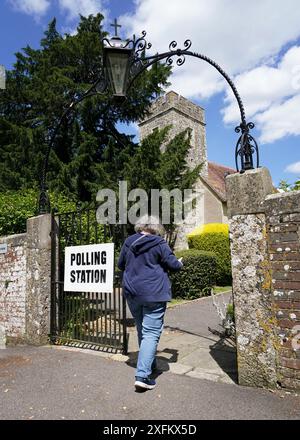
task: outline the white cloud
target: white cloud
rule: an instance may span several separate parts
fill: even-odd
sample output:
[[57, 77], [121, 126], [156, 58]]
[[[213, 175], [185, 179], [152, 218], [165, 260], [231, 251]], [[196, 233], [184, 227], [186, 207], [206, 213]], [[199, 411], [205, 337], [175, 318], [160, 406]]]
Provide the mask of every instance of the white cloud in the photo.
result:
[[300, 161], [298, 162], [296, 162], [291, 164], [286, 167], [285, 172], [288, 172], [298, 174], [300, 173]]
[[52, 0], [52, 2], [49, 0], [8, 0], [9, 2], [14, 8], [16, 10], [38, 18], [42, 16], [46, 13], [49, 8], [51, 3], [58, 4], [63, 12], [67, 13], [66, 19], [70, 21], [78, 18], [79, 13], [80, 15], [87, 16], [91, 14], [95, 15], [99, 12], [103, 13], [107, 12], [103, 6], [104, 0]]
[[102, 0], [58, 0], [59, 5], [62, 10], [67, 13], [67, 19], [72, 20], [77, 19], [79, 14], [86, 16], [91, 15], [89, 14], [95, 15], [100, 12], [104, 13], [105, 11]]
[[[189, 37], [193, 43], [191, 50], [208, 56], [217, 62], [234, 80], [245, 106], [248, 121], [252, 118], [260, 132], [260, 142], [268, 143], [289, 135], [300, 135], [300, 47], [295, 42], [300, 36], [300, 15], [299, 0], [235, 0], [189, 0], [185, 3], [180, 0], [134, 0], [135, 11], [120, 18], [123, 35], [128, 37], [133, 34], [139, 35], [144, 28], [148, 33], [147, 38], [153, 45], [153, 52], [166, 52], [171, 40], [176, 39], [179, 48], [183, 48], [183, 42]], [[226, 82], [214, 68], [203, 61], [188, 56], [182, 68], [175, 65], [170, 87], [188, 98], [196, 99], [200, 102], [220, 92], [225, 93], [225, 105], [222, 110], [225, 123], [234, 123], [239, 120], [239, 115], [237, 105]], [[108, 17], [109, 0], [53, 0], [66, 15], [67, 23], [77, 19], [79, 13], [83, 15], [95, 14], [100, 11]], [[25, 13], [41, 16], [48, 10], [51, 0], [8, 0], [17, 8]], [[283, 56], [281, 51], [286, 46], [290, 47]], [[104, 24], [110, 30], [107, 17]]]
[[[208, 56], [217, 62], [234, 79], [246, 107], [247, 115], [254, 116], [258, 126], [261, 130], [261, 140], [268, 142], [290, 134], [299, 134], [300, 111], [297, 107], [300, 84], [300, 48], [295, 45], [286, 53], [277, 66], [279, 53], [285, 45], [290, 44], [300, 36], [299, 22], [300, 18], [299, 0], [246, 0], [190, 0], [185, 3], [180, 0], [137, 0], [135, 13], [120, 18], [128, 36], [134, 34], [139, 35], [144, 28], [148, 33], [147, 38], [153, 45], [153, 53], [167, 51], [169, 42], [175, 38], [178, 43], [178, 47], [183, 48], [184, 39], [190, 38], [193, 43], [191, 50]], [[172, 88], [187, 97], [202, 100], [222, 91], [226, 93], [224, 119], [226, 123], [235, 121], [237, 116], [237, 105], [231, 98], [231, 93], [224, 79], [207, 63], [188, 57], [182, 67], [175, 66], [172, 78]], [[287, 111], [294, 111], [296, 115], [289, 115]]]
[[[262, 60], [267, 59], [277, 54], [278, 50], [287, 42], [298, 37], [300, 33], [299, 29], [300, 11], [298, 0], [255, 0], [251, 2], [244, 0], [189, 0], [188, 5], [180, 0], [138, 0], [135, 14], [123, 16], [121, 20], [126, 27], [129, 35], [133, 33], [139, 34], [143, 29], [147, 30], [149, 39], [153, 44], [154, 50], [163, 51], [167, 50], [170, 41], [176, 39], [181, 46], [185, 39], [190, 38], [193, 43], [192, 50], [205, 54], [216, 60], [227, 71], [232, 74], [252, 67]], [[201, 61], [197, 61], [196, 67], [198, 76], [201, 76], [202, 67]]]
[[[235, 83], [242, 97], [246, 108], [248, 120], [253, 119], [257, 126], [261, 130], [260, 143], [271, 143], [285, 136], [294, 135], [300, 135], [300, 86], [299, 82], [300, 78], [300, 46], [293, 46], [286, 52], [276, 66], [262, 65], [239, 75], [235, 79]], [[225, 123], [233, 123], [239, 121], [239, 115], [235, 100], [229, 91], [224, 101], [228, 104], [223, 110], [224, 119]]]
[[31, 15], [35, 16], [37, 18], [43, 16], [47, 11], [50, 6], [50, 1], [48, 0], [9, 0], [11, 5], [13, 6], [15, 10]]
[[[284, 55], [277, 66], [262, 65], [239, 75], [234, 80], [235, 84], [245, 103], [247, 108], [247, 115], [251, 119], [254, 115], [267, 109], [272, 105], [282, 101], [287, 98], [298, 94], [300, 90], [300, 86], [298, 86], [299, 74], [296, 69], [300, 67], [300, 46], [292, 46]], [[236, 103], [229, 91], [226, 98], [228, 105], [224, 111], [224, 121], [227, 123], [237, 122], [238, 118]]]
[[272, 105], [269, 109], [256, 116], [254, 120], [257, 122], [257, 128], [261, 130], [260, 143], [270, 143], [280, 139], [286, 136], [295, 135], [300, 135], [300, 93], [298, 95], [286, 100], [285, 102]]

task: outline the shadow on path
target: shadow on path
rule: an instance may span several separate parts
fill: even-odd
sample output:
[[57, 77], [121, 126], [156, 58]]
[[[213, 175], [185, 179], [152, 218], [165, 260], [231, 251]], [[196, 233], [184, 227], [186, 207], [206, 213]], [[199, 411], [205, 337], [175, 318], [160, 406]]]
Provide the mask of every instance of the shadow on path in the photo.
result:
[[[218, 382], [237, 383], [237, 365], [235, 339], [231, 338], [225, 337], [219, 318], [213, 306], [211, 297], [206, 297], [201, 299], [179, 305], [168, 309], [166, 315], [164, 329], [159, 343], [157, 356], [159, 369], [163, 372], [168, 371], [193, 377], [202, 378]], [[130, 336], [129, 341], [129, 357], [127, 364], [135, 368], [138, 354], [138, 348], [135, 327], [130, 327], [129, 332]]]

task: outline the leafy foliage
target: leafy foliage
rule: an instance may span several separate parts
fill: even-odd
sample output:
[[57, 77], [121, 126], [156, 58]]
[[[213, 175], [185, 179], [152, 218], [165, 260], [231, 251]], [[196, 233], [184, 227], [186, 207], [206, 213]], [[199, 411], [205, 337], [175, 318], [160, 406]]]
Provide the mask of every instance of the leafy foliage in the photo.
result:
[[[165, 189], [169, 191], [177, 187], [183, 195], [184, 189], [192, 188], [199, 175], [202, 165], [195, 166], [192, 170], [189, 168], [186, 160], [190, 144], [190, 134], [189, 130], [184, 130], [178, 134], [172, 139], [168, 141], [169, 126], [161, 130], [156, 129], [142, 141], [128, 163], [125, 167], [124, 177], [130, 184], [129, 190], [135, 188], [141, 188], [145, 190], [147, 194], [149, 204], [148, 208], [151, 212], [151, 189], [156, 189], [158, 190]], [[171, 207], [170, 223], [166, 227], [170, 244], [173, 244], [175, 237], [176, 225], [174, 221], [174, 200], [171, 200]], [[163, 201], [161, 197], [159, 207], [161, 215]]]
[[[33, 189], [23, 189], [25, 190], [0, 192], [0, 236], [27, 232], [26, 231], [26, 222], [27, 218], [34, 216], [36, 209], [38, 195], [38, 191]], [[50, 200], [59, 212], [67, 212], [76, 209], [76, 203], [70, 200], [65, 196], [61, 194], [57, 194], [50, 192]]]
[[198, 227], [188, 235], [188, 243], [190, 248], [205, 251], [212, 251], [216, 256], [217, 263], [216, 272], [216, 283], [222, 286], [231, 284], [232, 277], [231, 272], [231, 262], [229, 238], [229, 229], [227, 224], [217, 223], [211, 223]]
[[216, 261], [215, 255], [211, 252], [206, 252], [193, 249], [176, 252], [177, 258], [183, 257], [183, 267], [179, 272], [173, 273], [170, 276], [172, 284], [172, 288], [173, 296], [185, 299], [194, 299], [206, 295], [209, 290], [215, 283]]
[[[36, 187], [40, 181], [47, 145], [64, 111], [74, 100], [78, 100], [91, 85], [102, 76], [102, 38], [108, 35], [102, 29], [103, 17], [100, 13], [94, 16], [81, 17], [75, 35], [62, 35], [57, 31], [55, 18], [51, 21], [41, 41], [40, 48], [34, 49], [28, 45], [16, 54], [16, 61], [12, 70], [7, 73], [7, 88], [0, 93], [0, 191], [13, 190]], [[131, 137], [118, 132], [117, 127], [118, 122], [128, 123], [137, 121], [145, 115], [153, 98], [161, 93], [166, 83], [171, 68], [158, 64], [141, 75], [128, 95], [125, 102], [116, 101], [109, 92], [95, 95], [84, 100], [65, 118], [57, 134], [49, 159], [48, 185], [51, 191], [58, 190], [69, 196], [73, 195], [78, 201], [88, 204], [95, 199], [95, 193], [102, 187], [109, 185], [116, 186], [125, 164], [136, 148]]]
[[300, 190], [300, 178], [297, 180], [292, 184], [289, 183], [285, 180], [281, 180], [279, 184], [278, 189], [284, 192]]
[[[133, 142], [133, 138], [118, 131], [118, 122], [127, 123], [136, 122], [146, 115], [153, 98], [161, 94], [170, 74], [170, 67], [157, 64], [137, 78], [125, 102], [115, 100], [109, 92], [95, 95], [84, 100], [65, 118], [58, 132], [50, 154], [47, 181], [52, 200], [52, 208], [60, 204], [59, 193], [67, 200], [82, 207], [93, 206], [97, 191], [102, 188], [118, 189], [118, 180], [129, 180], [129, 188], [144, 188], [150, 196], [150, 188], [172, 190], [174, 186], [180, 189], [190, 188], [199, 174], [200, 166], [190, 171], [185, 160], [190, 143], [190, 133], [186, 130], [168, 141], [168, 128], [156, 131], [138, 145]], [[36, 191], [29, 189], [38, 187], [40, 181], [49, 140], [54, 133], [63, 112], [91, 86], [102, 74], [102, 38], [107, 36], [102, 27], [103, 15], [81, 17], [75, 35], [62, 35], [57, 31], [55, 18], [50, 23], [37, 50], [27, 46], [16, 54], [16, 61], [12, 70], [7, 73], [7, 88], [0, 94], [0, 185], [1, 197], [7, 201], [11, 194], [11, 207], [15, 204], [15, 211], [21, 214], [1, 229], [2, 233], [14, 233], [25, 230], [25, 218], [36, 214]], [[170, 236], [177, 225], [172, 224], [170, 228]]]

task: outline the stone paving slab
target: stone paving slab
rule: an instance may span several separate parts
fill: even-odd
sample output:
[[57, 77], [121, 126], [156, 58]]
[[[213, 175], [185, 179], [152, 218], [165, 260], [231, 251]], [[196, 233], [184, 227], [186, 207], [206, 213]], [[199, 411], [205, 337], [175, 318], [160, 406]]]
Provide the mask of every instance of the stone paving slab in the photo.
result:
[[[217, 331], [221, 330], [219, 318], [213, 306], [211, 297], [208, 297], [175, 306], [167, 309], [165, 320], [165, 327], [159, 343], [157, 355], [158, 365], [162, 371], [168, 371], [172, 373], [186, 375], [196, 378], [211, 380], [218, 382], [233, 383], [237, 381], [236, 360], [236, 353], [234, 343], [232, 340], [221, 338]], [[128, 364], [135, 366], [138, 353], [138, 342], [135, 327], [130, 327], [129, 334], [129, 355]], [[229, 293], [223, 295], [224, 299], [228, 302], [231, 294]]]
[[192, 369], [192, 368], [193, 367], [178, 363], [171, 363], [173, 364], [169, 364], [169, 371], [172, 373], [182, 375], [189, 373]]

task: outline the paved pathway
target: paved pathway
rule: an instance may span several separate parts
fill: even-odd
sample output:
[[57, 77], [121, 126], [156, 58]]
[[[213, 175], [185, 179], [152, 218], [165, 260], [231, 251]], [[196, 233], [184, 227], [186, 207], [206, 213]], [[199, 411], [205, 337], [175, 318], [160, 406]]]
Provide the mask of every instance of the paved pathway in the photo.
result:
[[272, 393], [266, 390], [249, 388], [236, 385], [215, 382], [166, 372], [157, 378], [158, 385], [154, 390], [143, 393], [134, 392], [133, 381], [134, 370], [124, 362], [117, 362], [102, 356], [97, 352], [49, 347], [26, 347], [9, 348], [0, 351], [0, 419], [8, 420], [67, 419], [121, 420], [152, 419], [166, 420], [237, 419], [300, 419], [300, 397], [282, 392]]
[[229, 343], [223, 341], [215, 334], [215, 330], [220, 330], [218, 318], [209, 297], [169, 309], [166, 314], [165, 331], [160, 343], [158, 355], [159, 365], [164, 372], [157, 377], [157, 387], [152, 391], [137, 394], [134, 389], [134, 370], [136, 355], [136, 342], [134, 329], [130, 329], [129, 357], [76, 348], [48, 346], [41, 347], [19, 346], [0, 350], [0, 419], [66, 419], [133, 420], [137, 419], [182, 420], [197, 419], [300, 419], [300, 396], [284, 391], [271, 392], [266, 390], [242, 387], [235, 384], [235, 350]]
[[[212, 297], [207, 297], [195, 301], [173, 307], [167, 310], [165, 321], [165, 328], [159, 344], [158, 357], [158, 366], [164, 371], [170, 370], [172, 372], [178, 374], [183, 374], [193, 377], [228, 383], [233, 383], [237, 381], [236, 360], [236, 351], [234, 342], [229, 339], [221, 338], [220, 334], [223, 330], [220, 324], [220, 320], [212, 303]], [[129, 329], [129, 365], [135, 365], [138, 351], [137, 339], [136, 335], [135, 326]], [[227, 304], [229, 300], [230, 292], [222, 296]], [[221, 296], [218, 296], [218, 301], [221, 302]]]

